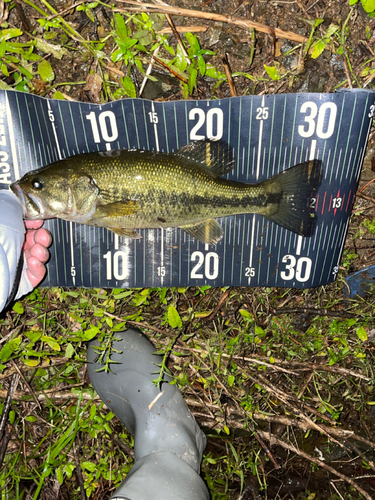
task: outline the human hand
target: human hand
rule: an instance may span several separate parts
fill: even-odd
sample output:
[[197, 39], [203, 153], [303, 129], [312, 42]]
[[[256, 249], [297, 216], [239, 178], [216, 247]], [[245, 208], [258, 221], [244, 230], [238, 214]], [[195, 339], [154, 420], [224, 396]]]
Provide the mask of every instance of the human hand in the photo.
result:
[[52, 242], [52, 237], [49, 231], [41, 227], [44, 222], [41, 220], [32, 220], [28, 221], [24, 221], [26, 229], [25, 241], [23, 246], [23, 250], [25, 254], [27, 265], [27, 275], [33, 287], [36, 287], [41, 282], [45, 275], [46, 269], [45, 264], [49, 258], [50, 254], [48, 248]]

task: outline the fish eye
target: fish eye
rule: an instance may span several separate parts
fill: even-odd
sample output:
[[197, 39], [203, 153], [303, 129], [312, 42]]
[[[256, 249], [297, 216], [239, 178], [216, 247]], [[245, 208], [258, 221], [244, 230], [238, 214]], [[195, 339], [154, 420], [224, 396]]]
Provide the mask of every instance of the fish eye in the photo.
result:
[[31, 182], [33, 188], [38, 190], [42, 189], [42, 188], [44, 184], [41, 178], [35, 177]]

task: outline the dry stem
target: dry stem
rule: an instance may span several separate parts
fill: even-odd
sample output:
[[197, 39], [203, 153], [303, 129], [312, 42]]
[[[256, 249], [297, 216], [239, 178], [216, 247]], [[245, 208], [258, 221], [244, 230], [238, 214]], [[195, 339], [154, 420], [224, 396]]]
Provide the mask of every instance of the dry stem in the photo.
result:
[[[252, 28], [258, 31], [268, 34], [270, 33], [270, 27], [260, 23], [234, 17], [192, 10], [164, 5], [158, 5], [147, 3], [140, 4], [138, 1], [130, 0], [117, 0], [121, 3], [132, 4], [136, 7], [128, 8], [127, 11], [145, 11], [166, 14], [176, 15], [186, 17], [191, 17], [233, 24], [247, 30]], [[308, 38], [292, 32], [281, 30], [277, 28], [272, 28], [277, 38], [282, 38], [301, 43], [307, 42]], [[124, 12], [124, 9], [114, 9], [115, 12]]]

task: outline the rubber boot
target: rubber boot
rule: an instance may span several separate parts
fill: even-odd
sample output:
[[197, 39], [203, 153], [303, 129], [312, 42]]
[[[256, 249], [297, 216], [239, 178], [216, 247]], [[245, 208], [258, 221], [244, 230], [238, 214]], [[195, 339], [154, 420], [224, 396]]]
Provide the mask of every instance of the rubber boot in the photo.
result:
[[186, 404], [176, 385], [169, 385], [170, 378], [166, 376], [160, 391], [151, 380], [156, 378], [162, 358], [154, 353], [155, 348], [144, 334], [137, 330], [131, 329], [123, 332], [116, 332], [113, 347], [120, 352], [111, 354], [110, 373], [96, 371], [104, 366], [96, 363], [97, 353], [94, 348], [99, 345], [98, 341], [89, 341], [87, 357], [89, 377], [94, 388], [108, 408], [113, 412], [134, 437], [135, 463], [123, 482], [110, 500], [209, 500], [209, 494], [206, 486], [199, 474], [203, 451], [206, 445], [206, 438]]

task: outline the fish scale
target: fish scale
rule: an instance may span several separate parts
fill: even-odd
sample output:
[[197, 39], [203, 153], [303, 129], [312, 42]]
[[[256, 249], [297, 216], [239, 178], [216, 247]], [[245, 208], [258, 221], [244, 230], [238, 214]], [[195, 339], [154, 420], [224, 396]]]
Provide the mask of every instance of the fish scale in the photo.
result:
[[321, 161], [314, 160], [294, 166], [272, 178], [254, 185], [228, 180], [218, 176], [231, 170], [236, 162], [231, 149], [225, 142], [198, 141], [191, 143], [171, 154], [133, 150], [120, 150], [76, 155], [29, 173], [11, 187], [23, 203], [26, 218], [48, 218], [57, 217], [99, 227], [105, 227], [122, 236], [140, 237], [135, 229], [179, 227], [201, 242], [213, 244], [222, 239], [222, 229], [215, 219], [243, 213], [256, 213], [300, 235], [309, 236], [313, 233], [316, 216], [310, 211], [310, 200], [321, 181]]

